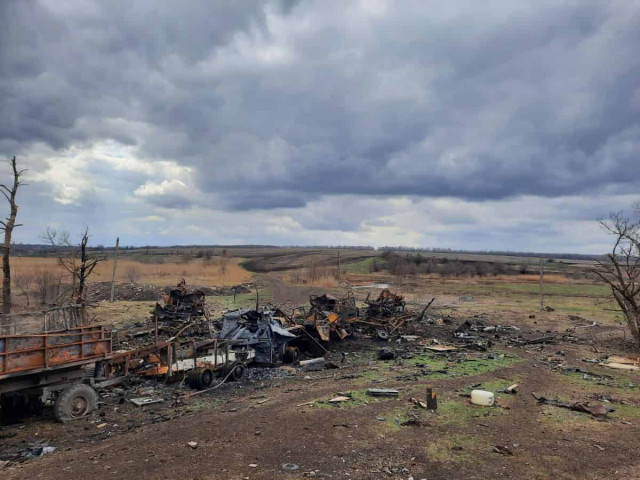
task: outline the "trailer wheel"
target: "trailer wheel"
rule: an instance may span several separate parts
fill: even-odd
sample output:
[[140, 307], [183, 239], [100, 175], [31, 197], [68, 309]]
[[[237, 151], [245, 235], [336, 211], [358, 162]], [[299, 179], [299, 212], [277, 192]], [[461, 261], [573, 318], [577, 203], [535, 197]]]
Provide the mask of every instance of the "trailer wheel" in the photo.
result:
[[213, 383], [214, 375], [212, 370], [207, 368], [200, 368], [191, 371], [187, 378], [187, 382], [191, 387], [196, 389], [203, 390], [210, 387]]
[[54, 407], [54, 417], [60, 422], [65, 422], [77, 419], [83, 417], [97, 408], [97, 394], [95, 390], [88, 385], [82, 384], [78, 384], [67, 388], [61, 392], [56, 400]]
[[242, 364], [237, 364], [231, 367], [233, 369], [229, 377], [229, 380], [233, 381], [237, 381], [243, 376], [245, 368]]
[[298, 348], [294, 347], [287, 347], [284, 352], [283, 357], [283, 362], [286, 363], [295, 363], [298, 359], [299, 355], [299, 351]]
[[198, 388], [203, 389], [209, 388], [213, 384], [214, 374], [212, 370], [208, 368], [204, 368], [199, 372], [198, 379]]

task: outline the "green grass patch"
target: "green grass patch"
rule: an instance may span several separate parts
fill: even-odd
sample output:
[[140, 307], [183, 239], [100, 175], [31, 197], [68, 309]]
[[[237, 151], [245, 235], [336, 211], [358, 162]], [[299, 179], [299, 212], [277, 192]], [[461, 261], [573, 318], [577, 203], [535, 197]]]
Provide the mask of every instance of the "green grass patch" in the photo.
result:
[[378, 257], [371, 257], [356, 262], [344, 264], [341, 267], [342, 272], [346, 273], [361, 274], [367, 274], [371, 272], [374, 262], [378, 264], [381, 268], [383, 261]]
[[418, 407], [408, 404], [403, 401], [403, 405], [382, 413], [379, 416], [385, 419], [382, 423], [384, 426], [393, 430], [397, 430], [403, 427], [404, 423], [412, 419], [423, 420], [423, 414], [424, 410], [419, 410]]
[[578, 412], [565, 408], [546, 405], [548, 406], [543, 406], [542, 417], [545, 423], [551, 424], [557, 426], [565, 426], [572, 424], [579, 423], [579, 424], [592, 422], [596, 419], [588, 413]]
[[[213, 316], [220, 315], [223, 311], [244, 308], [255, 308], [256, 302], [256, 295], [254, 291], [250, 293], [235, 295], [235, 301], [233, 295], [225, 296], [210, 296], [206, 297], [206, 301]], [[268, 288], [259, 290], [259, 299], [260, 305], [264, 305], [273, 299], [272, 291]]]
[[438, 462], [465, 463], [477, 462], [478, 460], [476, 453], [481, 447], [479, 446], [480, 440], [480, 436], [476, 435], [456, 434], [451, 434], [446, 436], [431, 437], [425, 447], [429, 460]]
[[640, 418], [640, 405], [635, 405], [615, 403], [608, 404], [606, 405], [610, 405], [616, 410], [608, 415], [611, 418], [625, 420], [631, 420]]
[[568, 381], [573, 385], [580, 387], [586, 391], [593, 391], [595, 385], [611, 389], [626, 391], [636, 391], [640, 389], [637, 377], [635, 378], [630, 375], [623, 372], [618, 372], [614, 375], [608, 372], [605, 374], [614, 378], [602, 377], [597, 376], [599, 371], [592, 370], [595, 376], [578, 372], [569, 372], [558, 374], [563, 376], [564, 381]]
[[[460, 296], [467, 295], [474, 296], [477, 301], [463, 304], [462, 311], [477, 313], [489, 313], [521, 311], [523, 315], [537, 312], [539, 304], [539, 288], [538, 283], [496, 282], [494, 283], [480, 283], [467, 285], [461, 284], [431, 285], [434, 295], [443, 294]], [[555, 309], [552, 315], [577, 315], [590, 320], [596, 320], [600, 323], [617, 324], [621, 321], [621, 314], [616, 311], [613, 304], [601, 303], [610, 293], [606, 286], [598, 284], [568, 283], [545, 283], [545, 299], [547, 304]], [[455, 312], [460, 314], [460, 310], [440, 309], [441, 313]]]
[[192, 401], [184, 408], [188, 412], [194, 412], [204, 410], [213, 410], [218, 408], [226, 403], [226, 401], [222, 399], [214, 397], [208, 398], [202, 397], [196, 401]]
[[438, 379], [447, 378], [454, 376], [473, 376], [493, 371], [512, 366], [524, 360], [522, 358], [512, 354], [507, 354], [496, 352], [496, 358], [477, 358], [461, 359], [449, 362], [445, 357], [428, 354], [419, 355], [408, 360], [409, 364], [414, 366], [419, 365], [424, 365], [426, 369], [434, 371], [428, 378]]
[[470, 404], [449, 400], [439, 402], [438, 409], [434, 413], [434, 417], [440, 423], [451, 425], [458, 425], [462, 426], [491, 416], [502, 415], [503, 411], [493, 407], [483, 407]]

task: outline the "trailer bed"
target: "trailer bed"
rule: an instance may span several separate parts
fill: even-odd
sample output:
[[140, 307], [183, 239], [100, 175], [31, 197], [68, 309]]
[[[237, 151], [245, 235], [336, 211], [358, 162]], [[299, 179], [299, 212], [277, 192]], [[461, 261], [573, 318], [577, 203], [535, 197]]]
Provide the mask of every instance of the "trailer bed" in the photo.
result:
[[112, 351], [111, 327], [104, 325], [94, 326], [81, 326], [64, 330], [54, 331], [35, 334], [9, 335], [0, 335], [0, 382], [6, 378], [33, 374], [50, 370], [67, 368], [92, 363], [98, 360], [110, 358]]

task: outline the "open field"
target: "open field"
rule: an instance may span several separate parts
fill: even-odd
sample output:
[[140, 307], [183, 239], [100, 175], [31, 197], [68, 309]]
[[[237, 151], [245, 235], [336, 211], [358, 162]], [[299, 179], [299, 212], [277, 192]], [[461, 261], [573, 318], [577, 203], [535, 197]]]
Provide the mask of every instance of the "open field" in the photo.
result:
[[[544, 303], [550, 309], [541, 312], [537, 274], [444, 277], [438, 274], [398, 276], [383, 270], [370, 272], [376, 253], [356, 251], [342, 257], [341, 286], [331, 276], [338, 271], [334, 251], [279, 251], [254, 249], [249, 257], [230, 251], [239, 284], [251, 280], [260, 290], [260, 304], [273, 303], [287, 309], [306, 303], [309, 295], [328, 292], [341, 297], [351, 288], [359, 304], [381, 290], [367, 285], [385, 283], [406, 297], [410, 309], [418, 310], [436, 297], [429, 314], [444, 324], [415, 327], [420, 341], [409, 342], [395, 336], [387, 345], [362, 336], [333, 343], [328, 358], [341, 367], [335, 370], [307, 371], [292, 367], [255, 369], [239, 383], [227, 383], [184, 404], [173, 404], [170, 392], [163, 403], [140, 408], [106, 395], [99, 411], [84, 419], [60, 426], [47, 416], [27, 419], [20, 425], [0, 428], [0, 450], [10, 451], [44, 438], [59, 449], [52, 453], [3, 470], [3, 478], [86, 478], [97, 474], [111, 478], [259, 479], [292, 478], [415, 479], [488, 478], [565, 479], [640, 479], [640, 455], [636, 446], [640, 431], [640, 374], [584, 362], [634, 351], [621, 316], [609, 301], [606, 287], [573, 273], [583, 271], [583, 265], [564, 265], [545, 276]], [[489, 325], [517, 326], [527, 339], [553, 334], [560, 340], [551, 344], [517, 345], [506, 335], [491, 335], [492, 346], [485, 352], [467, 349], [447, 355], [430, 352], [423, 346], [434, 339], [446, 344], [454, 341], [452, 333], [464, 320], [481, 318]], [[205, 271], [200, 259], [187, 263], [147, 264], [125, 257], [123, 261], [147, 268], [144, 280], [159, 287], [176, 283], [184, 269], [194, 268], [187, 282], [209, 287], [222, 286], [224, 279]], [[146, 320], [152, 301], [99, 302], [95, 314], [120, 328]], [[605, 418], [537, 403], [532, 393], [569, 402], [601, 402], [616, 409]], [[255, 306], [255, 292], [206, 298], [214, 316], [226, 309]], [[473, 406], [467, 396], [473, 387], [497, 392], [496, 407]], [[438, 411], [420, 409], [409, 398], [425, 398], [425, 385], [432, 384], [438, 395]], [[366, 395], [366, 388], [398, 388], [399, 398], [377, 398]], [[310, 258], [329, 272], [326, 277], [310, 282], [307, 277]], [[382, 345], [395, 350], [396, 360], [380, 361], [376, 355]], [[350, 400], [334, 405], [327, 401], [339, 394], [347, 394]], [[176, 278], [157, 274], [160, 267], [175, 269]], [[499, 392], [513, 383], [520, 384], [515, 395]], [[496, 453], [495, 446], [507, 447], [511, 454]], [[521, 257], [501, 262], [519, 266]], [[285, 464], [296, 464], [298, 470], [286, 471]], [[197, 442], [197, 448], [188, 447], [187, 442]]]
[[[239, 260], [234, 258], [227, 258], [222, 261], [220, 257], [213, 257], [208, 261], [196, 258], [186, 262], [180, 256], [162, 263], [150, 263], [124, 257], [118, 260], [116, 281], [122, 283], [139, 283], [160, 286], [174, 285], [182, 278], [187, 279], [189, 283], [194, 285], [221, 286], [241, 284], [251, 280], [251, 273], [238, 264]], [[34, 280], [44, 271], [49, 271], [56, 275], [66, 275], [65, 270], [59, 266], [56, 258], [48, 257], [15, 257], [11, 259], [12, 273], [15, 280], [23, 277], [30, 277]], [[91, 277], [92, 282], [106, 282], [112, 280], [113, 268], [113, 260], [109, 258], [103, 262], [99, 263]], [[220, 262], [224, 262], [224, 268]]]

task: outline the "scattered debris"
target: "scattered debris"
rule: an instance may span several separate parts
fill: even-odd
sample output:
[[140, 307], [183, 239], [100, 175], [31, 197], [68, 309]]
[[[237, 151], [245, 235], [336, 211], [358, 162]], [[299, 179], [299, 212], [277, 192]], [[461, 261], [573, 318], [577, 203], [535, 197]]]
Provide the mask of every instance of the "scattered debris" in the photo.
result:
[[427, 405], [426, 403], [415, 398], [411, 397], [409, 400], [410, 402], [415, 404], [424, 409], [427, 409]]
[[426, 350], [437, 352], [448, 352], [460, 350], [458, 349], [460, 348], [448, 345], [433, 345], [425, 347]]
[[295, 471], [299, 469], [299, 467], [297, 464], [291, 463], [284, 463], [286, 464], [282, 464], [282, 469], [288, 471]]
[[612, 407], [603, 405], [598, 403], [592, 405], [590, 402], [586, 402], [564, 403], [554, 399], [550, 399], [536, 394], [532, 392], [533, 397], [541, 404], [551, 405], [580, 412], [588, 413], [596, 417], [603, 417], [616, 410]]
[[346, 402], [351, 400], [351, 397], [347, 396], [337, 396], [327, 401], [330, 403], [339, 403]]
[[304, 368], [314, 366], [319, 366], [319, 370], [324, 368], [325, 361], [324, 357], [319, 357], [313, 359], [300, 361], [299, 366]]
[[628, 356], [624, 357], [620, 356], [610, 356], [606, 361], [601, 363], [604, 366], [615, 369], [624, 370], [640, 370], [640, 355], [633, 356]]
[[513, 451], [507, 446], [502, 446], [498, 445], [493, 447], [493, 452], [498, 453], [503, 455], [512, 456], [514, 455]]
[[495, 398], [493, 393], [488, 391], [482, 390], [472, 390], [471, 395], [471, 403], [482, 406], [492, 406], [495, 402]]
[[387, 347], [383, 347], [378, 353], [378, 359], [381, 360], [391, 360], [395, 358], [395, 352]]
[[436, 410], [437, 408], [437, 397], [431, 385], [426, 386], [426, 401], [427, 409], [430, 410]]
[[518, 384], [513, 384], [503, 390], [504, 393], [511, 394], [516, 394], [517, 392]]
[[557, 337], [554, 335], [549, 335], [545, 336], [527, 340], [512, 340], [516, 343], [522, 345], [530, 345], [539, 344], [554, 343], [557, 341]]
[[187, 444], [190, 448], [195, 449], [198, 447], [198, 443], [194, 441], [189, 441], [191, 442], [187, 442]]
[[399, 393], [397, 389], [384, 389], [368, 388], [366, 392], [367, 395], [379, 397], [395, 397], [399, 396]]
[[137, 398], [133, 398], [129, 399], [130, 402], [139, 407], [152, 404], [163, 402], [164, 400], [163, 398], [155, 397], [141, 397]]

